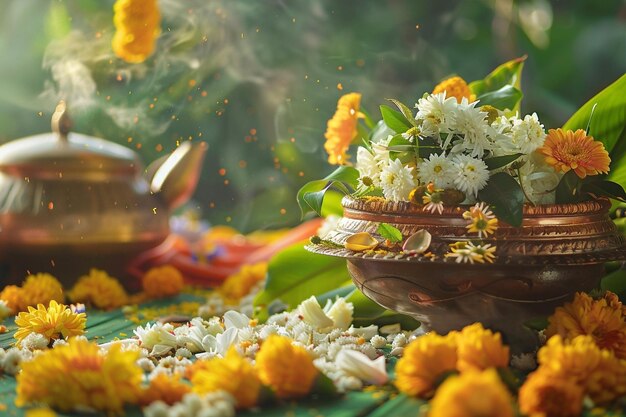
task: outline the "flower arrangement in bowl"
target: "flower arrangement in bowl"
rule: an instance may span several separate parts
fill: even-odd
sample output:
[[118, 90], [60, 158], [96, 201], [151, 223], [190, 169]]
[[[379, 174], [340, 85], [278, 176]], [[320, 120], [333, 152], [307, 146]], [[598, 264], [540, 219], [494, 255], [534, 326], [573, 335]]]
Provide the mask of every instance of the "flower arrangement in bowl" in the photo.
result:
[[[531, 350], [538, 341], [525, 325], [529, 320], [548, 313], [578, 292], [595, 288], [604, 272], [603, 262], [625, 258], [625, 241], [609, 217], [610, 199], [626, 201], [619, 165], [612, 170], [617, 182], [607, 180], [612, 158], [618, 162], [624, 152], [619, 140], [626, 125], [626, 101], [619, 91], [626, 86], [626, 75], [581, 108], [562, 128], [545, 130], [536, 113], [523, 116], [518, 112], [522, 95], [519, 86], [524, 57], [501, 65], [484, 79], [467, 84], [460, 76], [447, 79], [417, 100], [414, 110], [396, 100], [390, 100], [396, 108], [381, 106], [382, 121], [375, 123], [361, 107], [359, 93], [343, 95], [325, 134], [330, 163], [342, 165], [325, 179], [307, 183], [297, 195], [303, 213], [336, 210], [325, 197], [330, 193], [343, 193], [341, 220], [325, 235], [314, 237], [309, 249], [314, 252], [345, 257], [355, 284], [366, 295], [387, 308], [412, 315], [429, 328], [444, 333], [477, 321], [503, 332], [515, 350]], [[355, 165], [350, 164], [349, 146], [358, 142]]]

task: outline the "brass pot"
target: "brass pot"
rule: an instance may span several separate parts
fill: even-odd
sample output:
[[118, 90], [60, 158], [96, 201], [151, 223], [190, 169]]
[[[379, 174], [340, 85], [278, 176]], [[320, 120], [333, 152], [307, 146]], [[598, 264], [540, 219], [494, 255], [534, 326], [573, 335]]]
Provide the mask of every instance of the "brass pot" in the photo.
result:
[[[604, 261], [625, 259], [624, 239], [608, 216], [609, 201], [603, 199], [564, 205], [525, 206], [523, 224], [517, 228], [501, 222], [494, 236], [483, 241], [497, 246], [495, 263], [491, 264], [461, 264], [444, 256], [452, 242], [472, 239], [476, 235], [468, 235], [462, 214], [466, 207], [445, 208], [443, 214], [432, 214], [413, 204], [402, 202], [388, 202], [381, 199], [354, 199], [345, 197], [343, 201], [344, 215], [335, 229], [326, 238], [338, 246], [323, 244], [309, 246], [310, 251], [346, 258], [349, 271], [356, 285], [365, 295], [386, 308], [413, 316], [425, 327], [444, 334], [475, 322], [482, 322], [485, 326], [501, 332], [515, 352], [532, 351], [538, 344], [537, 334], [524, 326], [529, 320], [551, 314], [556, 307], [571, 299], [576, 291], [588, 291], [595, 287], [604, 273]], [[341, 248], [349, 236], [359, 232], [368, 232], [374, 236], [381, 221], [395, 226], [407, 237], [424, 228], [432, 235], [431, 251], [435, 257], [405, 256], [401, 253], [354, 252]]]
[[93, 267], [104, 269], [123, 279], [127, 262], [143, 251], [158, 245], [169, 235], [169, 211], [188, 200], [195, 189], [207, 144], [185, 142], [169, 156], [156, 161], [146, 171], [135, 152], [120, 145], [101, 139], [69, 132], [70, 123], [62, 101], [53, 116], [52, 125], [53, 133], [42, 134], [13, 141], [0, 147], [0, 264], [3, 270], [4, 283], [22, 281], [27, 274], [46, 271], [55, 274], [64, 284], [69, 284]]

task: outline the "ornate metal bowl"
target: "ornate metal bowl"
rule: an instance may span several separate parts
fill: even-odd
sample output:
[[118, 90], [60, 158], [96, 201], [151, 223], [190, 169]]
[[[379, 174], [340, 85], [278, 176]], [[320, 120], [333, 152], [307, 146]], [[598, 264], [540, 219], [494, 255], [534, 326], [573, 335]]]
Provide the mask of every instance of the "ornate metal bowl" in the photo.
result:
[[[517, 228], [501, 222], [494, 236], [482, 241], [496, 246], [496, 260], [491, 264], [462, 264], [444, 256], [452, 242], [471, 239], [466, 230], [467, 221], [461, 217], [465, 207], [445, 208], [443, 214], [432, 214], [415, 205], [403, 202], [390, 202], [379, 199], [354, 199], [346, 197], [343, 201], [344, 217], [322, 243], [307, 247], [313, 252], [346, 258], [348, 268], [356, 285], [365, 295], [386, 308], [410, 315], [420, 321], [425, 328], [446, 333], [477, 321], [501, 333], [516, 352], [531, 351], [538, 345], [538, 336], [525, 325], [531, 319], [551, 314], [556, 307], [571, 299], [576, 291], [588, 291], [595, 287], [604, 273], [604, 261], [626, 259], [625, 240], [608, 216], [609, 201], [604, 199], [564, 205], [525, 206], [523, 225]], [[368, 232], [375, 237], [381, 221], [396, 227], [407, 237], [424, 228], [432, 234], [431, 256], [381, 251], [355, 252], [342, 248], [348, 237], [359, 232]]]

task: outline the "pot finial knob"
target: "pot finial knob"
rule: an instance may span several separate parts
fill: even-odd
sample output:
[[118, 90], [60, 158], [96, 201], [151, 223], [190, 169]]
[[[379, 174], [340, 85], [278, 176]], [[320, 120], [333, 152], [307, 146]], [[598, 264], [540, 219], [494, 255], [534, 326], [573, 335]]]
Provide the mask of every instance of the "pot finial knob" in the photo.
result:
[[67, 136], [71, 129], [72, 125], [71, 119], [68, 114], [66, 102], [64, 100], [60, 100], [51, 118], [51, 123], [52, 131], [58, 134], [60, 139], [63, 141], [67, 141]]

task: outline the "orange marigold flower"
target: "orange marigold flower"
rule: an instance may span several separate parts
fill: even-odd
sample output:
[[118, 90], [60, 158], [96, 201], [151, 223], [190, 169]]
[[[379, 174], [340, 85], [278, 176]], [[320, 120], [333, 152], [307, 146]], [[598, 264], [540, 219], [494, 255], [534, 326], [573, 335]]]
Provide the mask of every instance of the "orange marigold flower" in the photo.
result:
[[565, 131], [560, 129], [550, 129], [547, 135], [543, 146], [537, 150], [545, 156], [546, 163], [550, 165], [558, 172], [567, 172], [571, 170], [575, 171], [578, 177], [584, 178], [588, 175], [595, 175], [608, 172], [611, 160], [602, 142], [595, 141], [593, 137], [587, 135], [585, 131], [581, 129], [575, 131], [569, 130]]
[[460, 333], [457, 339], [458, 346], [457, 351], [458, 358], [457, 365], [457, 369], [461, 372], [465, 372], [471, 370], [481, 371], [489, 368], [504, 368], [508, 366], [509, 362], [509, 347], [502, 344], [500, 333], [494, 333], [490, 330], [486, 329], [479, 323], [475, 323], [464, 328]]
[[224, 358], [214, 358], [206, 361], [207, 367], [196, 370], [193, 374], [191, 381], [193, 391], [199, 394], [204, 394], [217, 391], [225, 391], [232, 395], [235, 399], [237, 408], [249, 408], [255, 406], [259, 396], [261, 385], [259, 378], [250, 362], [239, 354], [234, 347], [231, 347]]
[[350, 93], [341, 97], [338, 102], [336, 111], [332, 118], [328, 121], [325, 135], [326, 141], [324, 147], [329, 156], [328, 163], [335, 165], [342, 165], [347, 163], [348, 157], [346, 153], [352, 141], [357, 135], [357, 123], [362, 114], [359, 110], [360, 106], [361, 94], [357, 93]]
[[490, 369], [482, 372], [476, 372], [472, 371], [464, 373], [459, 376], [452, 376], [446, 379], [437, 390], [435, 395], [430, 405], [429, 417], [513, 417], [515, 414], [513, 409], [511, 396], [494, 369]]
[[112, 47], [115, 54], [126, 61], [132, 63], [138, 63], [142, 62], [153, 53], [155, 47], [156, 39], [160, 33], [160, 14], [156, 0], [117, 0], [114, 6], [114, 23], [116, 31], [112, 41]]
[[396, 374], [395, 386], [402, 392], [408, 395], [423, 398], [432, 396], [437, 382], [446, 372], [456, 371], [457, 359], [457, 334], [442, 336], [433, 332], [418, 338], [407, 345], [404, 350], [403, 357], [397, 362], [395, 370]]
[[476, 97], [471, 91], [468, 85], [464, 79], [458, 76], [454, 76], [444, 80], [435, 87], [432, 94], [436, 94], [446, 92], [446, 97], [455, 97], [458, 103], [461, 103], [462, 99], [465, 98], [471, 102], [475, 101]]
[[118, 308], [124, 305], [128, 302], [128, 296], [125, 290], [119, 282], [115, 278], [111, 277], [104, 271], [96, 269], [91, 269], [89, 275], [82, 276], [68, 293], [69, 298], [74, 302], [78, 302], [90, 305], [100, 309], [107, 310]]
[[572, 417], [579, 416], [582, 410], [583, 394], [583, 388], [571, 380], [549, 372], [539, 371], [531, 374], [520, 388], [518, 400], [521, 412], [530, 417]]
[[304, 348], [294, 345], [292, 340], [284, 336], [270, 335], [263, 343], [256, 357], [256, 369], [260, 380], [274, 390], [279, 398], [286, 399], [303, 397], [309, 393], [319, 372], [313, 363], [313, 358]]
[[266, 279], [265, 278], [267, 273], [267, 263], [263, 262], [252, 265], [243, 265], [238, 272], [228, 277], [220, 287], [219, 291], [225, 299], [227, 304], [238, 304], [241, 298], [249, 294], [256, 285]]
[[38, 333], [43, 335], [51, 341], [61, 338], [83, 335], [86, 324], [86, 318], [85, 313], [74, 313], [69, 307], [52, 300], [47, 308], [42, 304], [38, 304], [37, 309], [29, 306], [28, 311], [19, 313], [15, 320], [18, 329], [14, 335], [18, 345], [27, 336], [32, 333]]
[[554, 313], [549, 319], [549, 325], [546, 331], [546, 336], [550, 337], [557, 334], [568, 340], [580, 335], [590, 335], [600, 348], [610, 350], [620, 359], [626, 359], [626, 316], [624, 307], [615, 294], [609, 292], [601, 299], [595, 300], [586, 293], [579, 292], [575, 296], [573, 301], [557, 308]]
[[172, 405], [181, 401], [186, 394], [192, 391], [189, 384], [184, 383], [178, 375], [171, 376], [163, 373], [159, 374], [151, 380], [149, 386], [141, 391], [139, 400], [139, 404], [143, 406], [148, 405], [156, 401], [161, 401], [169, 405]]
[[147, 296], [153, 298], [160, 298], [178, 295], [184, 287], [184, 280], [182, 274], [174, 267], [170, 265], [163, 265], [165, 266], [151, 268], [142, 278], [142, 282], [143, 288]]
[[584, 393], [590, 397], [596, 404], [606, 404], [626, 394], [626, 360], [621, 360], [615, 357], [612, 352], [598, 347], [591, 336], [578, 336], [569, 341], [564, 339], [558, 334], [549, 339], [545, 346], [538, 351], [538, 361], [540, 365], [538, 371], [545, 372], [567, 379], [583, 387]]
[[15, 285], [7, 285], [0, 293], [0, 299], [4, 301], [9, 308], [11, 309], [13, 314], [17, 313], [20, 309], [23, 304], [22, 288]]
[[21, 292], [22, 302], [19, 311], [26, 311], [28, 306], [36, 306], [39, 304], [47, 305], [50, 301], [54, 300], [60, 303], [64, 303], [64, 298], [62, 285], [53, 275], [46, 273], [40, 273], [28, 276], [22, 286], [22, 294]]
[[17, 392], [16, 405], [23, 406], [34, 403], [43, 404], [62, 411], [76, 411], [87, 408], [108, 413], [110, 415], [122, 415], [124, 404], [132, 404], [136, 403], [143, 372], [136, 364], [139, 355], [137, 351], [122, 351], [121, 345], [114, 345], [103, 355], [98, 345], [81, 339], [71, 339], [67, 345], [44, 351], [30, 361], [22, 363], [21, 371], [17, 376]]

